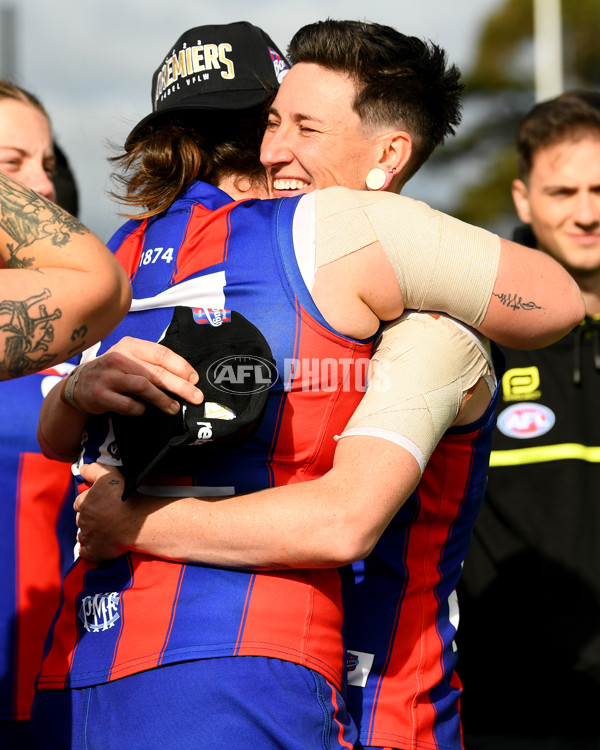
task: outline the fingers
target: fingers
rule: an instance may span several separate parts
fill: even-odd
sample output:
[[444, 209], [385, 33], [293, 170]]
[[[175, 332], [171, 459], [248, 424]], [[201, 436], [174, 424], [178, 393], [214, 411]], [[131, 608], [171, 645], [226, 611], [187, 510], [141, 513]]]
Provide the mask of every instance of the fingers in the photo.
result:
[[77, 514], [76, 519], [76, 523], [78, 527], [80, 526], [79, 519], [80, 513], [90, 491], [95, 483], [104, 478], [110, 484], [116, 484], [120, 486], [123, 481], [123, 476], [120, 470], [116, 467], [98, 463], [91, 463], [89, 464], [82, 464], [79, 469], [79, 473], [86, 483], [91, 484], [90, 488], [85, 490], [78, 494], [73, 504], [73, 508]]
[[[127, 548], [121, 545], [119, 536], [121, 509], [120, 492], [116, 498], [109, 499], [106, 505], [105, 491], [106, 483], [101, 487], [100, 494], [90, 495], [93, 488], [82, 493], [75, 502], [77, 532], [76, 536], [77, 546], [77, 555], [91, 562], [99, 562], [115, 558], [126, 552]], [[109, 479], [109, 484], [115, 480]]]
[[101, 562], [101, 559], [95, 557], [93, 547], [88, 547], [86, 544], [86, 540], [84, 536], [78, 531], [77, 538], [77, 550], [78, 556], [90, 562]]
[[148, 402], [166, 413], [174, 414], [179, 410], [179, 403], [164, 391], [170, 391], [175, 397], [193, 403], [201, 403], [203, 396], [201, 391], [192, 384], [198, 379], [195, 370], [181, 357], [162, 345], [126, 336], [106, 353], [84, 365], [80, 374], [75, 396], [79, 405], [91, 413], [110, 411], [128, 415], [140, 415]]
[[[156, 343], [128, 337], [120, 342], [124, 348], [132, 349], [144, 370], [144, 376], [148, 378], [152, 385], [164, 390], [170, 391], [174, 396], [195, 404], [201, 403], [203, 399], [203, 394], [195, 385], [198, 379], [198, 375], [194, 369], [185, 359], [168, 348]], [[166, 411], [167, 397], [162, 394], [158, 397], [164, 404], [155, 403], [159, 407]], [[143, 394], [144, 399], [151, 403], [149, 395]]]
[[[77, 528], [77, 555], [91, 562], [99, 562], [117, 556], [107, 540], [107, 534], [110, 527], [105, 516], [106, 510], [102, 507], [110, 485], [122, 485], [122, 474], [117, 467], [105, 465], [98, 463], [84, 465], [80, 467], [80, 475], [92, 486], [78, 495], [73, 504], [76, 515], [75, 520]], [[94, 486], [99, 482], [98, 489]], [[120, 503], [120, 491], [118, 497]]]
[[126, 356], [139, 360], [149, 367], [157, 367], [157, 376], [160, 377], [163, 372], [174, 375], [179, 380], [183, 380], [194, 385], [198, 379], [196, 371], [185, 359], [168, 348], [160, 344], [131, 337], [124, 337], [108, 351], [117, 351]]
[[[80, 474], [87, 483], [92, 484], [102, 477], [111, 474], [119, 478], [122, 476], [120, 470], [116, 467], [96, 462], [96, 463], [81, 464], [80, 469]], [[78, 500], [88, 493], [88, 489], [80, 494]]]

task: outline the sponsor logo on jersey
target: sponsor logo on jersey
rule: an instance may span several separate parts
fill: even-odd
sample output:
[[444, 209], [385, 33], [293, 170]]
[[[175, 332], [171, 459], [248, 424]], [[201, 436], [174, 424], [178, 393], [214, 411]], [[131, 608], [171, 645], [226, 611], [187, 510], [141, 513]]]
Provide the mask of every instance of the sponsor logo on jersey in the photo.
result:
[[539, 369], [535, 366], [523, 368], [514, 368], [507, 370], [502, 379], [502, 388], [504, 401], [515, 401], [534, 400], [540, 398], [542, 392], [539, 390], [540, 382], [540, 378]]
[[231, 312], [228, 310], [213, 308], [192, 308], [194, 320], [197, 324], [209, 324], [214, 327], [218, 327], [224, 323], [227, 323], [231, 321]]
[[529, 439], [543, 435], [551, 430], [555, 422], [555, 416], [551, 409], [540, 404], [524, 403], [517, 403], [506, 408], [499, 415], [497, 421], [497, 428], [506, 436], [519, 439]]
[[219, 360], [211, 365], [207, 371], [207, 379], [218, 390], [229, 393], [256, 393], [268, 390], [278, 377], [277, 369], [267, 360], [257, 356], [230, 355]]
[[348, 650], [346, 654], [347, 676], [347, 683], [352, 686], [365, 687], [374, 662], [374, 654], [353, 650]]
[[105, 631], [113, 627], [119, 618], [119, 596], [118, 592], [112, 592], [88, 596], [83, 599], [79, 611], [79, 617], [82, 622], [85, 629], [89, 632], [98, 632]]

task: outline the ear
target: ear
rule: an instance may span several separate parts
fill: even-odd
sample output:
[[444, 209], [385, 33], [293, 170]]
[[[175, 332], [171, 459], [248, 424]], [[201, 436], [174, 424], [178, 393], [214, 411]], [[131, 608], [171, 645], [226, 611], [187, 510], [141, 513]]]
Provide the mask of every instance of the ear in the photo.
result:
[[512, 183], [512, 196], [516, 211], [521, 221], [526, 224], [531, 224], [531, 213], [527, 186], [521, 179], [515, 179]]
[[404, 169], [410, 159], [412, 152], [412, 140], [410, 135], [404, 131], [392, 131], [378, 137], [378, 144], [381, 148], [379, 161], [377, 166], [387, 173], [393, 171], [394, 175], [390, 189], [398, 190], [407, 181], [403, 174]]

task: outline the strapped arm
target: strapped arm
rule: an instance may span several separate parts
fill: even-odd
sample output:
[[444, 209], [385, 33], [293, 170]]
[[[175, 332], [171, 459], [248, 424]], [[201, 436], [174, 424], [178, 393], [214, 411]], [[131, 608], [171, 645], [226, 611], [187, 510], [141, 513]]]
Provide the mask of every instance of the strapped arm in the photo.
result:
[[[391, 193], [367, 193], [336, 187], [315, 193], [317, 268], [342, 261], [360, 250], [371, 252], [375, 244], [387, 257], [398, 282], [404, 309], [441, 311], [459, 319], [498, 343], [515, 348], [534, 348], [547, 345], [564, 335], [584, 317], [584, 305], [580, 290], [568, 272], [547, 254], [505, 240], [490, 232], [465, 223], [431, 208], [425, 203]], [[356, 282], [360, 285], [358, 292], [380, 319], [386, 319], [391, 300], [383, 296], [380, 287], [375, 298], [370, 287], [379, 281], [362, 273]], [[403, 311], [396, 306], [396, 315]]]

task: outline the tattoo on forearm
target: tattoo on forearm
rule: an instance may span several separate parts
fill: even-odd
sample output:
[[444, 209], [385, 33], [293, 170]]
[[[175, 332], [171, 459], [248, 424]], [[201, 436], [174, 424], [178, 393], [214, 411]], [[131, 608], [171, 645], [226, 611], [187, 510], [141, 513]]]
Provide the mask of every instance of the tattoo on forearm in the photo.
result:
[[[49, 288], [40, 293], [22, 301], [12, 300], [4, 300], [0, 302], [0, 325], [1, 367], [13, 376], [26, 374], [34, 369], [39, 369], [55, 358], [49, 351], [49, 346], [54, 339], [54, 327], [51, 322], [58, 319], [63, 315], [58, 307], [50, 314], [42, 302], [52, 296]], [[31, 311], [34, 305], [38, 305], [36, 313]]]
[[74, 343], [74, 346], [69, 351], [68, 356], [71, 357], [88, 347], [85, 340], [85, 337], [88, 331], [87, 326], [83, 325], [79, 328], [74, 330], [71, 335], [71, 339]]
[[514, 310], [523, 310], [527, 311], [544, 309], [543, 307], [535, 303], [534, 301], [524, 302], [521, 296], [515, 293], [500, 293], [502, 294], [493, 293], [493, 295], [499, 299], [502, 305]]
[[33, 191], [17, 183], [0, 172], [0, 226], [15, 242], [5, 244], [10, 254], [7, 264], [10, 268], [28, 268], [34, 263], [34, 257], [18, 257], [19, 252], [41, 239], [49, 238], [54, 246], [60, 247], [68, 244], [73, 233], [83, 235], [89, 232], [77, 219], [43, 198]]

